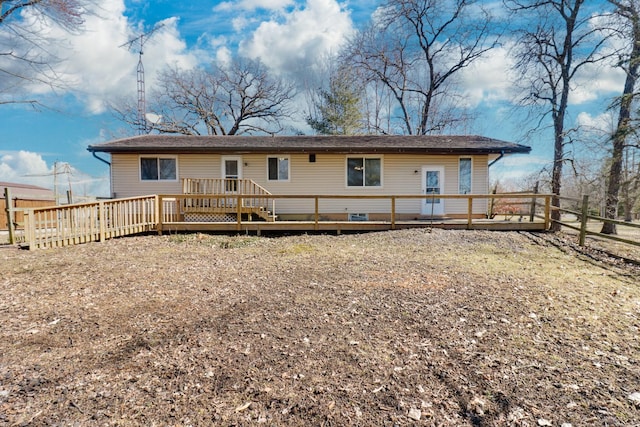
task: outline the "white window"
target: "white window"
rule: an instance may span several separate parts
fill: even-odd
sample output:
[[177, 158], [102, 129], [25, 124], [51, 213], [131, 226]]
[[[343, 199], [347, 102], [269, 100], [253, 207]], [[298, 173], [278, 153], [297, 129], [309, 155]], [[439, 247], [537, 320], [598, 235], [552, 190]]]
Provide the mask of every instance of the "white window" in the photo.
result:
[[146, 156], [144, 157], [140, 157], [140, 178], [144, 181], [173, 181], [177, 180], [177, 159], [174, 157], [166, 157]]
[[470, 194], [472, 190], [472, 158], [459, 158], [459, 194]]
[[289, 163], [290, 165], [289, 157], [267, 157], [268, 165], [268, 180], [273, 181], [289, 181]]
[[347, 157], [347, 187], [380, 187], [382, 184], [382, 158], [357, 157]]

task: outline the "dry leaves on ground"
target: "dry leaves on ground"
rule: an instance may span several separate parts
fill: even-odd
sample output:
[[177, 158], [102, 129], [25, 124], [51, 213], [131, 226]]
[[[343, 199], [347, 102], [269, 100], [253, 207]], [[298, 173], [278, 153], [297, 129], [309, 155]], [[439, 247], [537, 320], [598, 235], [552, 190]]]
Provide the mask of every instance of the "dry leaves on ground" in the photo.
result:
[[272, 237], [185, 235], [135, 237], [46, 251], [0, 250], [0, 425], [328, 425], [540, 426], [583, 425], [640, 426], [640, 403], [632, 397], [640, 393], [640, 292], [637, 269], [578, 253], [544, 235], [472, 231], [405, 230], [391, 232], [345, 235], [303, 235]]

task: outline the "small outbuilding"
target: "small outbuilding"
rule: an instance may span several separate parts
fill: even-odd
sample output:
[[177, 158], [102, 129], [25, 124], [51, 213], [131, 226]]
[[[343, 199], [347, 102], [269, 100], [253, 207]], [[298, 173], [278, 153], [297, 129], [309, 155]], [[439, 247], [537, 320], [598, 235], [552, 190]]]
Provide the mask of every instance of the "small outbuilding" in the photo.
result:
[[[56, 205], [54, 191], [41, 187], [27, 184], [4, 182], [0, 182], [0, 230], [8, 230], [8, 222], [6, 206], [5, 192], [6, 188], [10, 190], [10, 204], [12, 208], [32, 208], [50, 206]], [[24, 220], [23, 213], [20, 211], [16, 213], [14, 220], [16, 224], [22, 224]]]

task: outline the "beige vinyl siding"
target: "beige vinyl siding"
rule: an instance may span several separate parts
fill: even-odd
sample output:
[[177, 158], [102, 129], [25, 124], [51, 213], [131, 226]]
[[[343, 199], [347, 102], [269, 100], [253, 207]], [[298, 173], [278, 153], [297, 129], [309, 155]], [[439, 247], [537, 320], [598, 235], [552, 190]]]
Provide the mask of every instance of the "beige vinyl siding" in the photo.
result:
[[[382, 161], [382, 185], [378, 187], [346, 187], [346, 160], [348, 156], [343, 154], [326, 154], [316, 152], [316, 162], [309, 162], [309, 154], [246, 154], [240, 156], [242, 164], [242, 177], [254, 181], [274, 194], [341, 195], [387, 195], [422, 194], [422, 169], [424, 165], [443, 166], [445, 171], [444, 194], [458, 194], [458, 164], [460, 156], [400, 154], [391, 154], [367, 156], [353, 155], [348, 157], [380, 157]], [[190, 154], [178, 155], [178, 182], [140, 181], [139, 154], [112, 154], [112, 177], [114, 197], [126, 197], [149, 194], [165, 194], [182, 193], [180, 178], [221, 178], [221, 156], [216, 154]], [[360, 200], [330, 199], [320, 201], [320, 210], [325, 213], [389, 213], [391, 205], [389, 200]], [[487, 156], [472, 156], [472, 194], [488, 193]], [[268, 181], [267, 157], [287, 155], [290, 160], [289, 181]], [[297, 214], [314, 213], [314, 199], [303, 199], [297, 200], [281, 199], [276, 201], [276, 212]], [[420, 215], [421, 210], [421, 200], [397, 200], [396, 213]], [[467, 200], [445, 200], [445, 214], [464, 214], [467, 210]], [[474, 213], [486, 213], [486, 200], [474, 202]]]
[[[179, 179], [182, 174], [181, 158], [177, 155], [177, 167], [178, 179], [175, 181], [142, 181], [140, 178], [140, 156], [137, 154], [113, 154], [111, 169], [113, 186], [112, 190], [113, 196], [117, 198], [156, 194], [173, 194], [182, 192], [181, 184]], [[153, 157], [152, 154], [147, 157]]]

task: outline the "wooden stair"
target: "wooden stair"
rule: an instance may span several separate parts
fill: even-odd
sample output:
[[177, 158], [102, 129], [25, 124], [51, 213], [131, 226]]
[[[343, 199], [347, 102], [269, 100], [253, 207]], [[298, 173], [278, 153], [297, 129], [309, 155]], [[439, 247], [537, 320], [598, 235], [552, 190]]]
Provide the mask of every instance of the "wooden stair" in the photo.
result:
[[[276, 218], [273, 199], [269, 199], [270, 192], [251, 180], [243, 179], [183, 178], [183, 194], [192, 196], [182, 202], [181, 207], [182, 213], [195, 214], [223, 214], [232, 215], [245, 214], [250, 217], [255, 216], [267, 222], [274, 222]], [[238, 195], [242, 195], [241, 200], [242, 206], [238, 207]], [[271, 209], [268, 208], [271, 203]]]

